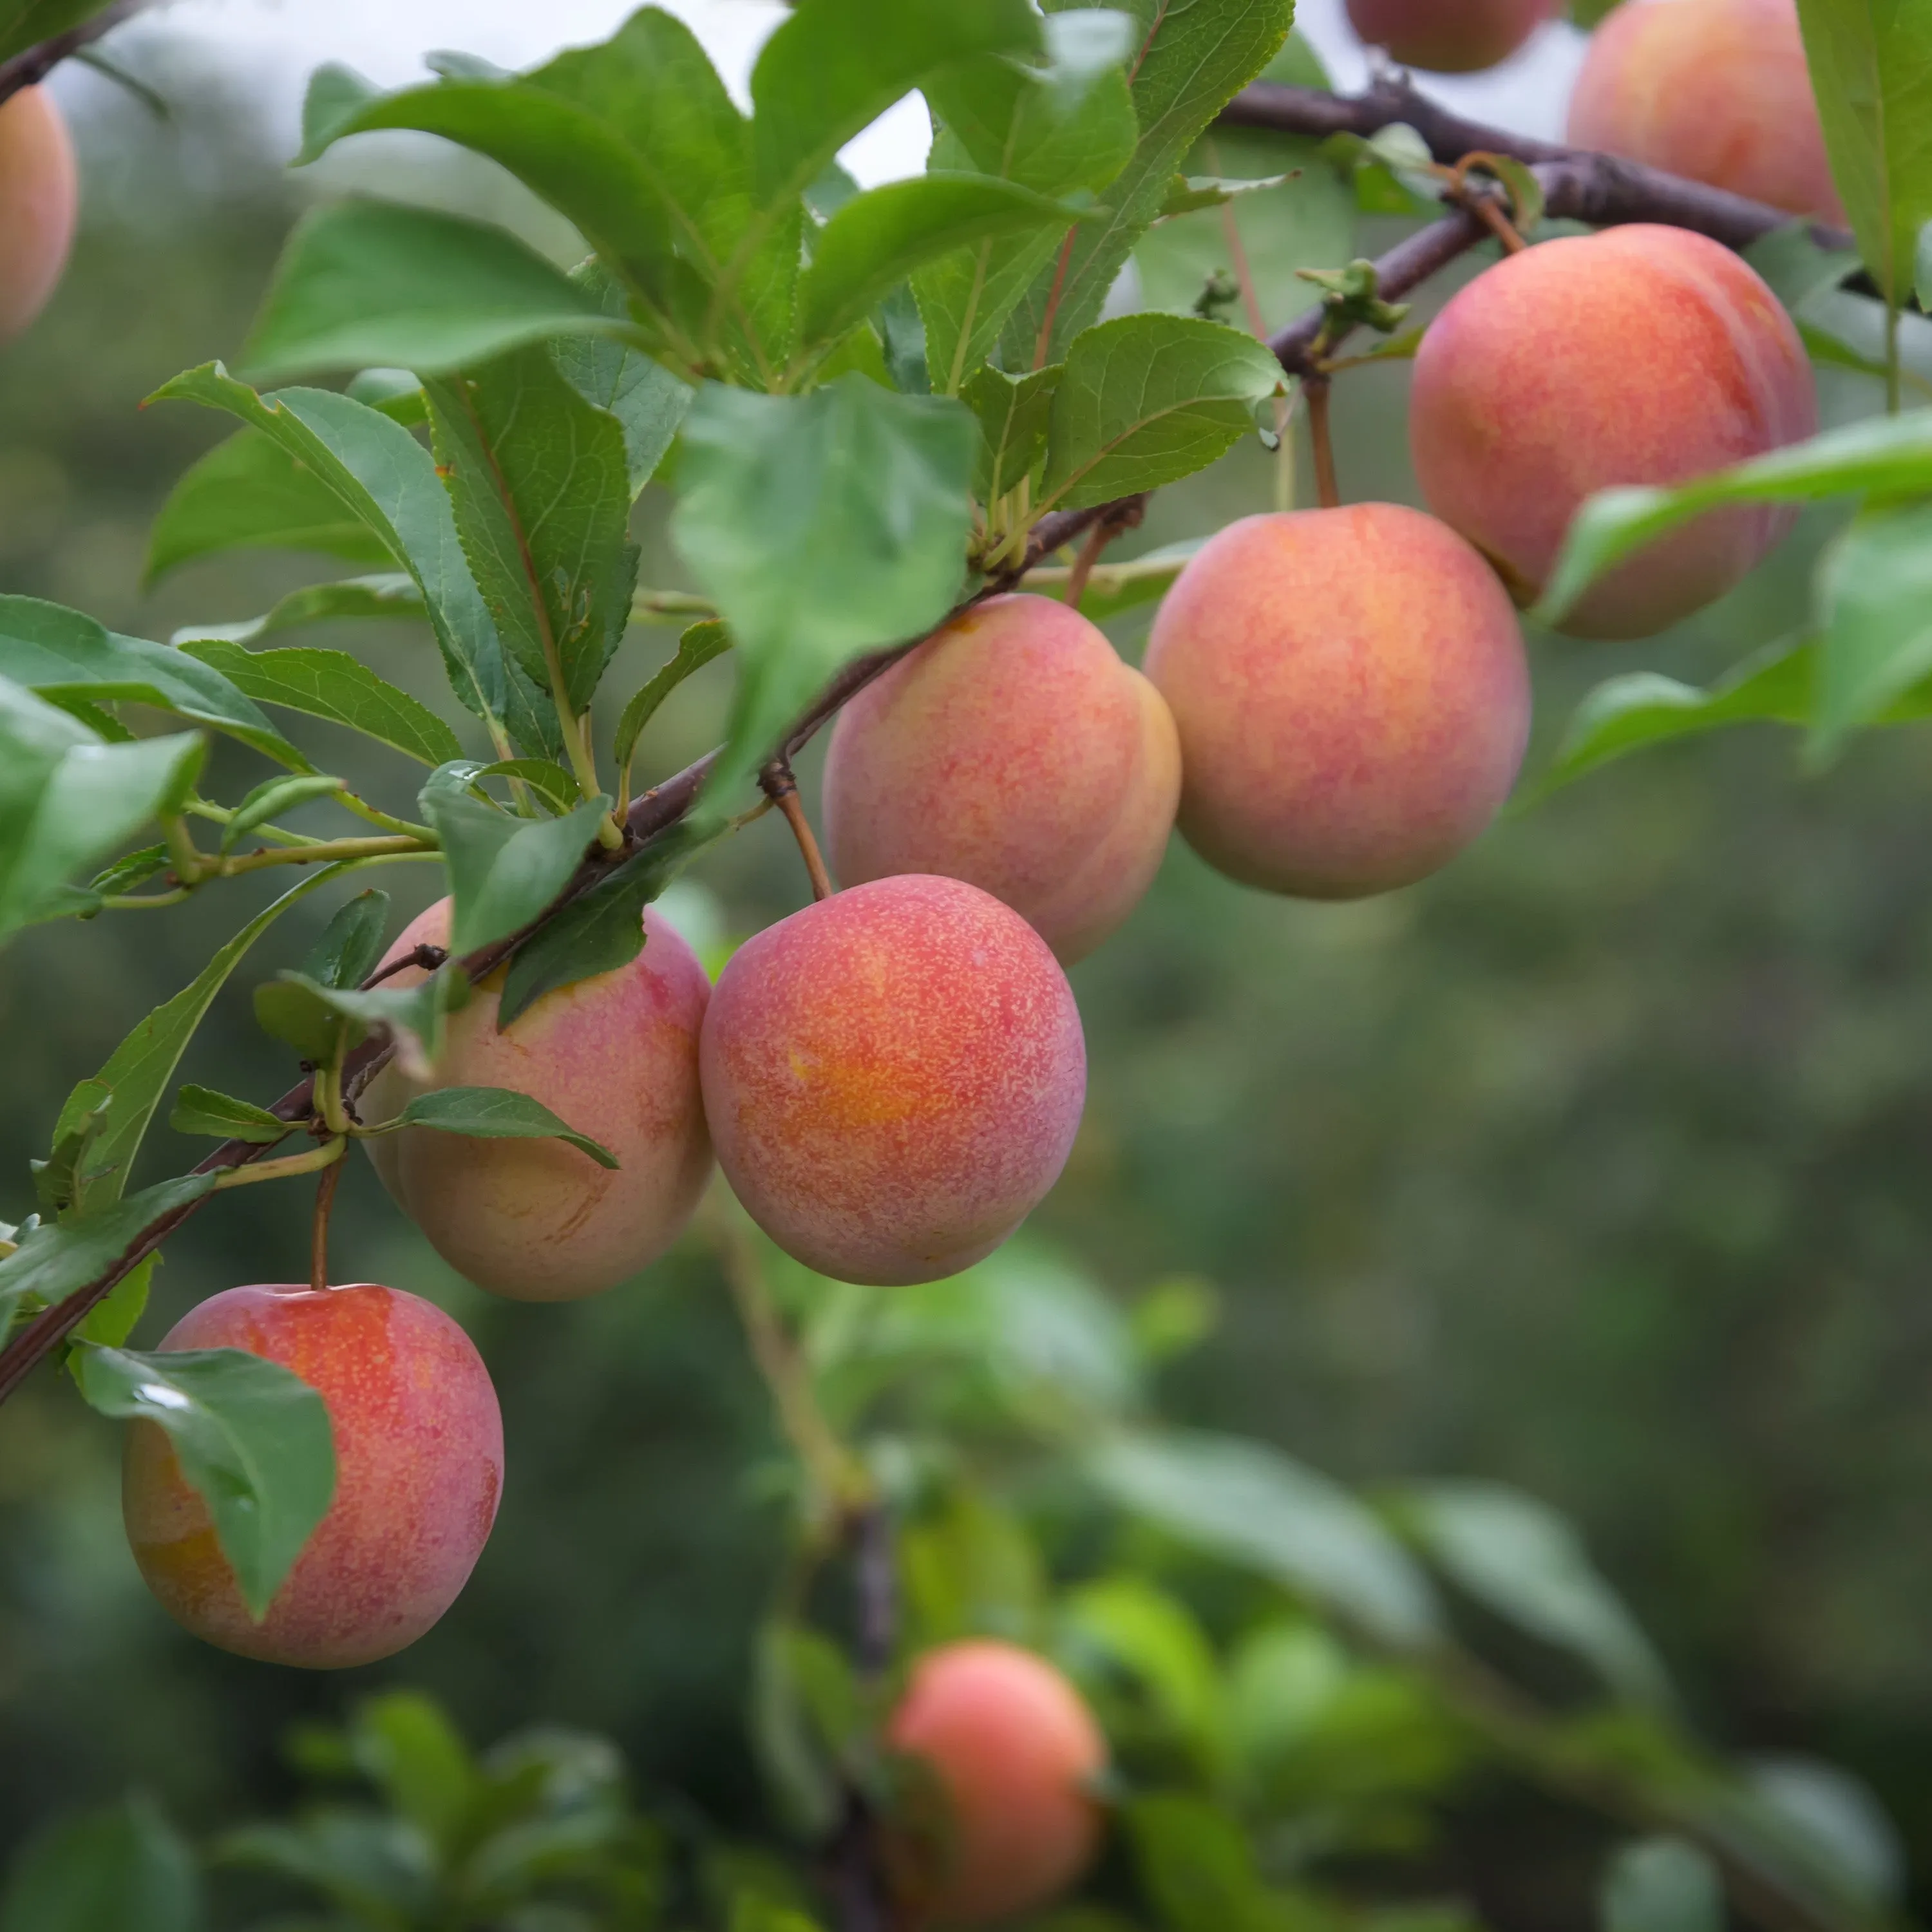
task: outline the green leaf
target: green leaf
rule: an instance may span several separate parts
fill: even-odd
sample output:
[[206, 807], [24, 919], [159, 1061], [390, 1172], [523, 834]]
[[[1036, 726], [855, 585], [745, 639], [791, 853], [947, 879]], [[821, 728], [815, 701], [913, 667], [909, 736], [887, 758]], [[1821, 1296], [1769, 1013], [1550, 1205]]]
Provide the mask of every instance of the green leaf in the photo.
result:
[[[704, 279], [675, 254], [662, 189], [628, 134], [651, 125], [654, 104], [668, 110], [661, 117], [682, 128], [690, 125], [690, 73], [664, 72], [664, 95], [621, 132], [603, 116], [610, 92], [650, 66], [624, 57], [624, 34], [604, 47], [572, 51], [529, 77], [469, 74], [345, 105], [347, 111], [319, 116], [300, 160], [310, 160], [330, 142], [350, 133], [404, 128], [440, 136], [496, 160], [572, 222], [652, 317], [658, 330], [676, 333], [702, 316]], [[534, 322], [542, 305], [573, 326], [526, 330], [470, 347], [439, 362], [443, 368], [479, 358], [547, 333], [638, 333], [630, 319], [609, 316], [592, 292], [574, 284], [563, 293], [545, 279], [558, 273], [497, 230], [495, 244], [472, 239], [472, 275], [489, 259], [492, 313]], [[683, 186], [702, 195], [714, 170], [701, 166]], [[370, 357], [369, 361], [398, 360], [418, 367], [415, 358]]]
[[1910, 298], [1918, 232], [1932, 214], [1932, 16], [1924, 7], [1888, 0], [1798, 0], [1798, 13], [1833, 177], [1867, 266], [1889, 304], [1902, 308]]
[[1088, 213], [1010, 182], [964, 172], [933, 172], [872, 189], [844, 205], [818, 236], [800, 292], [801, 341], [807, 346], [831, 341], [865, 318], [872, 308], [912, 272], [935, 256], [994, 238], [1051, 231], [1056, 235]]
[[1189, 175], [1210, 176], [1232, 196], [1220, 205], [1162, 219], [1139, 237], [1132, 251], [1144, 308], [1192, 315], [1211, 277], [1234, 278], [1245, 292], [1227, 317], [1252, 330], [1258, 314], [1269, 329], [1278, 328], [1319, 300], [1319, 292], [1297, 273], [1312, 264], [1347, 261], [1354, 252], [1355, 200], [1349, 184], [1322, 156], [1319, 142], [1254, 130], [1216, 127], [1204, 135], [1185, 160]]
[[688, 830], [688, 822], [644, 845], [566, 908], [514, 953], [506, 978], [498, 1010], [498, 1026], [507, 1027], [547, 992], [628, 965], [645, 944], [643, 914], [645, 905], [657, 898], [703, 838], [702, 832]]
[[109, 0], [5, 0], [0, 5], [0, 59], [8, 59], [103, 12]]
[[1868, 508], [1838, 537], [1822, 560], [1814, 582], [1819, 626], [1814, 715], [1808, 752], [1814, 764], [1828, 761], [1856, 728], [1886, 718], [1902, 698], [1932, 675], [1932, 506], [1920, 504]]
[[1236, 1438], [1179, 1433], [1120, 1434], [1108, 1439], [1088, 1460], [1088, 1474], [1117, 1504], [1156, 1523], [1178, 1540], [1274, 1579], [1388, 1642], [1406, 1647], [1427, 1642], [1438, 1630], [1438, 1609], [1426, 1579], [1372, 1514], [1340, 1486], [1274, 1450]]
[[258, 786], [238, 803], [222, 829], [219, 850], [224, 854], [232, 850], [249, 832], [288, 811], [319, 798], [338, 795], [346, 788], [343, 780], [322, 774], [299, 774], [271, 779]]
[[982, 54], [1030, 54], [1042, 44], [1038, 20], [1023, 0], [955, 0], [944, 6], [907, 6], [893, 0], [802, 0], [765, 44], [751, 76], [755, 186], [762, 206], [785, 206], [804, 193], [844, 145], [900, 99], [943, 70]]
[[162, 810], [183, 796], [200, 768], [206, 746], [196, 735], [184, 735], [102, 745], [86, 727], [20, 686], [0, 676], [0, 938], [68, 908], [68, 882], [75, 872], [94, 866]]
[[153, 1422], [169, 1432], [183, 1478], [202, 1496], [245, 1606], [259, 1622], [331, 1503], [336, 1484], [336, 1460], [328, 1409], [321, 1396], [286, 1367], [239, 1349], [138, 1353], [100, 1348], [86, 1352], [76, 1362], [76, 1378], [88, 1404], [106, 1415]]
[[427, 706], [385, 680], [347, 652], [308, 646], [253, 651], [227, 640], [200, 638], [181, 644], [180, 653], [221, 673], [237, 689], [259, 703], [275, 705], [347, 728], [434, 767], [461, 757], [461, 745], [450, 728]]
[[976, 372], [960, 390], [962, 398], [980, 422], [980, 443], [974, 488], [982, 502], [992, 503], [1034, 474], [1045, 460], [1054, 392], [1064, 371], [1059, 364], [1016, 376], [988, 365]]
[[1212, 463], [1254, 426], [1256, 406], [1280, 389], [1284, 379], [1280, 366], [1264, 344], [1228, 327], [1199, 319], [1142, 313], [1098, 325], [1075, 339], [1052, 400], [1047, 464], [1039, 505], [1074, 507], [1102, 502], [1178, 479]]
[[92, 618], [62, 606], [26, 596], [0, 596], [0, 674], [54, 700], [74, 697], [97, 703], [126, 700], [147, 704], [226, 733], [272, 758], [303, 772], [311, 769], [308, 762], [247, 697], [218, 672], [159, 643], [111, 634]]
[[[206, 1909], [192, 1850], [151, 1801], [136, 1796], [108, 1809], [63, 1820], [32, 1838], [14, 1858], [0, 1903], [0, 1932], [204, 1932]], [[0, 49], [13, 51], [8, 40], [0, 40]]]
[[1586, 501], [1574, 520], [1532, 620], [1548, 626], [1559, 621], [1595, 579], [1649, 542], [1712, 508], [1733, 502], [1809, 500], [1867, 494], [1905, 495], [1932, 490], [1932, 409], [1857, 422], [1673, 488], [1625, 488], [1601, 491]]
[[157, 1253], [144, 1258], [92, 1307], [72, 1332], [70, 1346], [88, 1343], [116, 1348], [125, 1344], [146, 1307], [154, 1274], [161, 1257]]
[[944, 618], [960, 590], [971, 509], [968, 487], [977, 434], [972, 416], [955, 400], [894, 395], [854, 373], [804, 397], [764, 397], [707, 384], [686, 420], [674, 534], [680, 551], [728, 626], [742, 663], [726, 745], [707, 787], [712, 809], [770, 755], [785, 727], [823, 682], [864, 650], [917, 636]]
[[450, 881], [452, 904], [449, 948], [453, 953], [464, 954], [508, 937], [536, 918], [556, 898], [585, 856], [610, 801], [604, 796], [584, 802], [562, 818], [534, 821], [514, 818], [480, 801], [466, 790], [431, 784], [421, 795], [422, 810], [442, 840]]
[[500, 760], [478, 768], [472, 776], [475, 784], [491, 777], [517, 781], [539, 795], [560, 813], [572, 810], [581, 800], [581, 791], [574, 776], [556, 762], [526, 758]]
[[373, 971], [381, 958], [390, 902], [388, 894], [371, 887], [356, 894], [337, 910], [302, 964], [302, 973], [323, 986], [338, 989], [356, 986]]
[[169, 1118], [170, 1128], [181, 1133], [208, 1136], [220, 1139], [238, 1139], [266, 1146], [286, 1137], [291, 1130], [290, 1124], [254, 1102], [189, 1082], [181, 1088]]
[[532, 86], [561, 96], [591, 114], [622, 143], [676, 259], [653, 274], [641, 267], [632, 274], [632, 285], [674, 317], [674, 331], [702, 342], [735, 376], [758, 388], [770, 386], [791, 348], [803, 214], [794, 200], [760, 212], [754, 190], [751, 130], [691, 29], [664, 10], [646, 7], [632, 15], [612, 38], [598, 46], [567, 50], [530, 77]]
[[553, 706], [506, 658], [476, 585], [464, 560], [449, 496], [437, 474], [434, 459], [410, 432], [380, 412], [330, 392], [292, 388], [264, 397], [231, 378], [218, 362], [178, 376], [156, 394], [226, 410], [267, 434], [327, 483], [347, 512], [382, 539], [392, 559], [416, 581], [459, 701], [501, 736], [506, 730], [524, 749], [548, 755], [560, 742]]
[[392, 364], [426, 374], [448, 370], [564, 334], [632, 334], [628, 318], [613, 318], [578, 284], [502, 229], [465, 218], [389, 202], [347, 202], [310, 212], [293, 230], [242, 357], [256, 380], [276, 380], [311, 370]]
[[80, 1082], [68, 1096], [56, 1121], [49, 1158], [31, 1163], [40, 1212], [48, 1219], [85, 1206], [91, 1184], [100, 1178], [89, 1157], [92, 1144], [104, 1129], [112, 1090], [98, 1079]]
[[[818, 1713], [857, 1702], [856, 1691], [844, 1658], [820, 1634], [798, 1624], [773, 1618], [759, 1629], [750, 1698], [751, 1741], [759, 1764], [788, 1826], [806, 1839], [820, 1840], [837, 1822], [840, 1803], [840, 1771]], [[842, 1700], [836, 1692], [842, 1681], [850, 1696]]]
[[89, 890], [98, 893], [116, 893], [128, 891], [167, 868], [171, 858], [165, 844], [154, 844], [124, 855], [95, 875], [89, 883]]
[[1816, 647], [1808, 640], [1786, 640], [1754, 655], [1706, 690], [1652, 672], [1628, 674], [1599, 684], [1583, 698], [1572, 716], [1550, 764], [1537, 780], [1526, 802], [1531, 803], [1607, 763], [1654, 745], [1737, 723], [1772, 722], [1802, 726], [1810, 722]]
[[1141, 1576], [1116, 1574], [1070, 1592], [1060, 1609], [1058, 1648], [1083, 1678], [1100, 1679], [1112, 1690], [1124, 1684], [1136, 1715], [1184, 1742], [1204, 1768], [1214, 1769], [1220, 1747], [1221, 1685], [1214, 1653], [1197, 1620], [1180, 1603]]
[[446, 1016], [466, 1003], [470, 989], [466, 976], [452, 964], [412, 986], [329, 987], [302, 973], [286, 971], [255, 989], [255, 1018], [266, 1031], [291, 1045], [310, 1061], [326, 1059], [340, 1042], [353, 1046], [371, 1030], [386, 1031], [394, 1041], [400, 1060], [412, 1078], [428, 1078], [442, 1047]]
[[1659, 1837], [1642, 1840], [1619, 1850], [1606, 1871], [1599, 1898], [1601, 1932], [1723, 1932], [1726, 1922], [1722, 1882], [1708, 1855], [1680, 1839]]
[[630, 496], [625, 437], [615, 416], [589, 404], [539, 346], [426, 384], [438, 464], [448, 483], [464, 550], [500, 640], [535, 686], [557, 693], [574, 715], [585, 710], [627, 622], [640, 553], [626, 534]]
[[1284, 1932], [1293, 1922], [1268, 1890], [1246, 1834], [1227, 1810], [1205, 1797], [1181, 1791], [1163, 1791], [1136, 1797], [1124, 1808], [1123, 1818], [1142, 1884], [1168, 1932]]
[[358, 619], [422, 620], [427, 616], [420, 593], [412, 578], [404, 573], [389, 572], [302, 587], [284, 596], [263, 616], [238, 623], [190, 626], [176, 631], [170, 641], [173, 646], [212, 639], [250, 646], [280, 632], [316, 622]]
[[422, 1127], [478, 1138], [558, 1138], [579, 1149], [607, 1169], [617, 1169], [619, 1160], [598, 1142], [575, 1131], [542, 1103], [526, 1094], [494, 1087], [458, 1087], [440, 1088], [411, 1099], [394, 1124], [400, 1126]]
[[218, 950], [191, 984], [145, 1017], [119, 1044], [96, 1076], [115, 1094], [108, 1126], [95, 1148], [95, 1160], [112, 1168], [106, 1186], [118, 1196], [130, 1170], [149, 1121], [174, 1077], [182, 1056], [215, 997], [252, 944], [282, 914], [311, 892], [343, 876], [350, 868], [336, 864], [305, 878], [264, 910]]
[[731, 639], [728, 627], [716, 620], [704, 620], [688, 626], [681, 634], [676, 652], [630, 700], [621, 716], [614, 740], [614, 755], [620, 769], [628, 770], [640, 736], [663, 702], [682, 681], [730, 648]]
[[1810, 1758], [1783, 1756], [1754, 1760], [1748, 1767], [1752, 1795], [1779, 1838], [1798, 1846], [1811, 1861], [1827, 1868], [1838, 1886], [1860, 1900], [1876, 1905], [1896, 1902], [1903, 1892], [1908, 1858], [1898, 1830], [1877, 1798], [1863, 1781], [1835, 1766]]
[[1591, 1562], [1569, 1522], [1534, 1498], [1499, 1485], [1441, 1481], [1405, 1487], [1396, 1498], [1400, 1520], [1413, 1532], [1433, 1561], [1461, 1588], [1497, 1615], [1537, 1637], [1582, 1658], [1623, 1696], [1636, 1702], [1667, 1705], [1672, 1695], [1662, 1665], [1639, 1625]]
[[1132, 98], [1139, 131], [1133, 153], [1106, 188], [1107, 217], [1075, 231], [1064, 253], [1041, 268], [1004, 333], [1004, 360], [1009, 367], [1026, 368], [1066, 358], [1072, 341], [1094, 322], [1136, 242], [1156, 218], [1175, 174], [1222, 106], [1282, 49], [1293, 15], [1292, 0], [1201, 0], [1183, 7], [1165, 0], [1130, 0], [1126, 8], [1138, 24], [1137, 44], [1130, 62]]
[[15, 1251], [0, 1261], [0, 1333], [22, 1299], [31, 1297], [46, 1306], [59, 1303], [105, 1274], [145, 1237], [151, 1226], [198, 1200], [214, 1186], [214, 1174], [181, 1176], [64, 1222], [43, 1222], [25, 1236]]
[[439, 1844], [454, 1850], [461, 1845], [478, 1798], [484, 1796], [484, 1778], [457, 1729], [438, 1703], [421, 1691], [400, 1690], [369, 1699], [357, 1707], [352, 1735], [356, 1764], [404, 1818]]
[[[694, 393], [691, 387], [661, 364], [626, 344], [592, 335], [556, 338], [549, 352], [564, 376], [591, 404], [616, 416], [623, 434], [632, 496], [634, 500], [650, 480], [670, 446]], [[592, 262], [573, 278], [598, 298], [608, 314], [628, 313], [622, 287], [602, 264]]]
[[358, 565], [390, 562], [392, 551], [368, 523], [346, 506], [341, 496], [288, 448], [255, 429], [245, 429], [219, 444], [189, 468], [170, 494], [152, 529], [144, 575], [151, 584], [184, 562], [236, 548], [271, 548], [321, 552]]
[[[1048, 50], [1045, 65], [1028, 66], [1003, 56], [982, 56], [937, 74], [925, 90], [938, 126], [929, 167], [969, 167], [1051, 196], [1105, 190], [1132, 154], [1137, 130], [1124, 68], [1136, 44], [1134, 22], [1118, 11], [1079, 10], [1048, 14], [1044, 23]], [[992, 352], [1008, 318], [1044, 264], [1058, 254], [1063, 235], [1058, 231], [987, 241], [932, 263], [914, 276], [913, 286], [923, 322], [933, 385], [954, 394]]]

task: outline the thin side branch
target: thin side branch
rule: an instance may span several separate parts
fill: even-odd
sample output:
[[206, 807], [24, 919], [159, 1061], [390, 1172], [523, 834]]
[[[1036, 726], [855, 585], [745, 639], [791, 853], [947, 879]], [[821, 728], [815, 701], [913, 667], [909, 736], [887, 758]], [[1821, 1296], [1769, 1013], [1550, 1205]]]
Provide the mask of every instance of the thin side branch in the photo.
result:
[[149, 0], [113, 0], [113, 3], [88, 20], [25, 50], [0, 64], [0, 104], [23, 88], [38, 84], [59, 63], [98, 40], [148, 4]]

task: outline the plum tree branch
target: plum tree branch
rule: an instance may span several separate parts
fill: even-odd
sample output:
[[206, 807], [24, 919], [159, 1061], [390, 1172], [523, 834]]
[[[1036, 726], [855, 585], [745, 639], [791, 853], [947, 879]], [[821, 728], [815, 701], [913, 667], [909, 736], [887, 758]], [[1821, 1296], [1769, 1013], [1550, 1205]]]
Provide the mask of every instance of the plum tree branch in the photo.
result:
[[[1564, 205], [1549, 212], [1601, 226], [1644, 220], [1691, 229], [1738, 250], [1796, 219], [1786, 211], [1625, 159], [1532, 137], [1465, 118], [1432, 100], [1403, 77], [1385, 76], [1354, 96], [1273, 82], [1254, 82], [1233, 98], [1218, 117], [1222, 124], [1322, 138], [1345, 133], [1366, 138], [1398, 123], [1414, 128], [1438, 163], [1451, 166], [1476, 151], [1506, 155], [1536, 166], [1546, 194], [1558, 182]], [[1811, 230], [1822, 245], [1844, 249], [1852, 244], [1848, 231], [1818, 223]]]
[[[1648, 220], [1692, 229], [1738, 248], [1790, 222], [1789, 215], [1760, 203], [1609, 157], [1525, 137], [1452, 114], [1401, 81], [1384, 79], [1356, 97], [1262, 82], [1244, 90], [1222, 111], [1222, 122], [1318, 137], [1344, 133], [1367, 136], [1399, 121], [1414, 128], [1438, 159], [1450, 165], [1476, 150], [1513, 157], [1533, 166], [1551, 214], [1600, 225]], [[593, 850], [550, 906], [526, 928], [458, 962], [472, 980], [481, 979], [624, 860], [671, 831], [691, 812], [719, 754], [713, 751], [628, 802], [620, 850]], [[155, 1222], [102, 1277], [34, 1318], [0, 1352], [0, 1402], [145, 1257], [154, 1251], [200, 1205], [196, 1201]], [[1447, 214], [1400, 242], [1376, 262], [1376, 290], [1383, 298], [1399, 298], [1490, 236], [1484, 220], [1465, 207]], [[1102, 524], [1124, 529], [1138, 521], [1148, 499], [1144, 492], [1106, 503], [1048, 514], [1034, 524], [1022, 556], [992, 574], [967, 604], [1014, 587], [1043, 560]], [[844, 704], [920, 643], [922, 635], [857, 658], [834, 676], [788, 732], [777, 754], [788, 761]], [[1317, 304], [1269, 338], [1269, 347], [1291, 375], [1317, 375], [1342, 337], [1325, 305]], [[123, 0], [84, 26], [0, 67], [0, 98], [16, 70], [46, 56], [31, 80], [142, 4]], [[365, 1040], [344, 1064], [344, 1090], [352, 1097], [390, 1054], [386, 1038]], [[275, 1102], [272, 1110], [293, 1130], [315, 1118], [313, 1084], [306, 1079]], [[224, 1142], [194, 1170], [202, 1173], [251, 1164], [268, 1150], [259, 1144]], [[1827, 247], [1849, 244], [1844, 232], [1814, 224], [1813, 232]]]
[[0, 64], [0, 104], [26, 88], [38, 84], [58, 64], [100, 38], [149, 4], [149, 0], [113, 0], [112, 3], [88, 20], [18, 53]]

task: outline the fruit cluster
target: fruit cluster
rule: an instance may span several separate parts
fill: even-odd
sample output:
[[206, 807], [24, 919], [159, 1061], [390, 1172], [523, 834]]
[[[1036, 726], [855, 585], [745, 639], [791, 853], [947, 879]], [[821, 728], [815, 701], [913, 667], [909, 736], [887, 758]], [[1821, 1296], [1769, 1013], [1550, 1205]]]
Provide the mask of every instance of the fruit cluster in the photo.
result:
[[[528, 1094], [616, 1156], [614, 1172], [561, 1140], [469, 1141], [412, 1128], [369, 1143], [383, 1184], [448, 1262], [483, 1288], [520, 1300], [564, 1300], [602, 1292], [650, 1264], [680, 1234], [716, 1166], [758, 1226], [794, 1258], [837, 1280], [898, 1287], [950, 1276], [997, 1248], [1055, 1184], [1078, 1130], [1087, 1072], [1080, 1017], [1064, 970], [1120, 926], [1152, 881], [1174, 826], [1207, 862], [1244, 884], [1309, 898], [1344, 899], [1394, 890], [1432, 874], [1481, 833], [1514, 784], [1531, 726], [1531, 678], [1515, 606], [1534, 599], [1583, 500], [1612, 484], [1665, 484], [1804, 439], [1816, 428], [1810, 370], [1792, 322], [1754, 272], [1718, 244], [1676, 228], [1636, 225], [1510, 253], [1454, 296], [1427, 332], [1416, 360], [1409, 425], [1424, 511], [1383, 502], [1246, 518], [1199, 548], [1162, 602], [1140, 671], [1073, 605], [1022, 592], [974, 604], [871, 682], [840, 714], [826, 760], [822, 817], [841, 890], [754, 937], [712, 985], [687, 944], [655, 910], [633, 964], [550, 993], [500, 1028], [500, 974], [454, 1016], [433, 1082]], [[460, 1327], [416, 1296], [366, 1285], [236, 1288], [190, 1312], [164, 1349], [240, 1348], [288, 1366], [324, 1398], [339, 1471], [334, 1504], [261, 1620], [252, 1618], [169, 1438], [149, 1423], [130, 1432], [124, 1498], [130, 1541], [154, 1593], [190, 1630], [246, 1656], [321, 1668], [374, 1661], [413, 1642], [454, 1600], [488, 1538], [502, 1483], [502, 1422], [486, 1369]], [[1105, 1755], [1091, 1718], [1057, 1672], [1010, 1646], [967, 1643], [921, 1662], [888, 1732], [944, 1786], [948, 1847], [935, 1859], [905, 1839], [904, 1885], [928, 1920], [981, 1923], [1052, 1896], [1091, 1856], [1099, 1829], [1089, 1786]], [[1814, 128], [1790, 0], [1630, 0], [1596, 40], [1572, 116], [1578, 139], [1806, 212], [1835, 212], [1820, 144], [1769, 145], [1688, 103], [1681, 68], [1748, 59], [1782, 128]], [[1784, 532], [1783, 511], [1746, 507], [1706, 516], [1601, 580], [1565, 622], [1584, 637], [1648, 635], [1701, 608], [1741, 580]], [[30, 322], [57, 280], [74, 224], [73, 162], [52, 106], [32, 89], [0, 108], [0, 174], [28, 186], [0, 206], [0, 338]], [[1432, 8], [1416, 0], [1350, 0], [1358, 30], [1420, 65], [1472, 68], [1504, 57], [1550, 12], [1546, 0]], [[426, 1083], [392, 1061], [361, 1099], [367, 1118], [394, 1116]], [[447, 901], [397, 938], [390, 962], [448, 939]]]

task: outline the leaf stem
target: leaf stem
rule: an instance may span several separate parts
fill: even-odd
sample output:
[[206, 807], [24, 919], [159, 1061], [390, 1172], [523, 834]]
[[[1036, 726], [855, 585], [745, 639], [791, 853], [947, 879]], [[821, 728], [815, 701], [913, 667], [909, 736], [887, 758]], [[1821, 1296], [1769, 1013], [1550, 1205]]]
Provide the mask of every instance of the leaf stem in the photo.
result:
[[339, 1160], [348, 1143], [346, 1137], [335, 1136], [307, 1153], [232, 1168], [222, 1173], [214, 1182], [212, 1191], [219, 1192], [257, 1183], [321, 1172]]
[[273, 848], [230, 856], [208, 863], [205, 876], [232, 877], [279, 865], [322, 863], [391, 856], [434, 856], [441, 850], [433, 835], [426, 830], [422, 836], [408, 835], [333, 840], [301, 847]]

